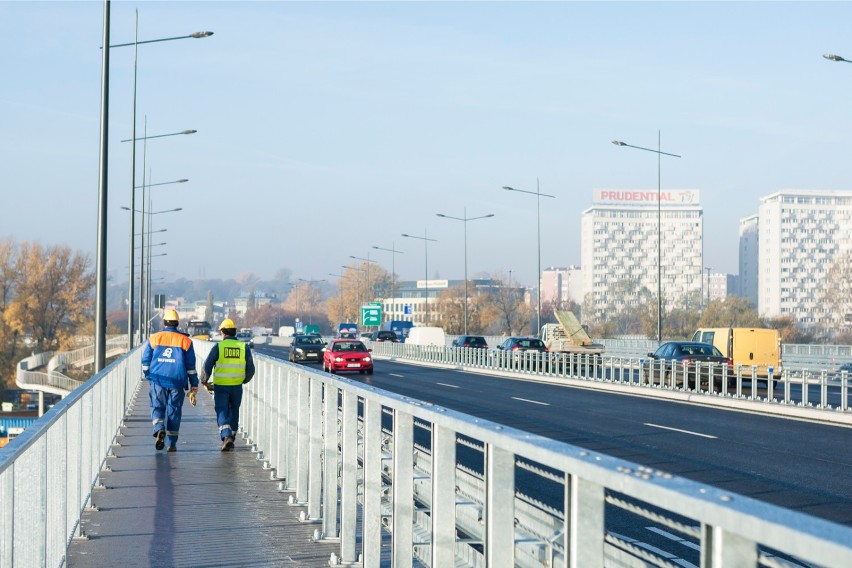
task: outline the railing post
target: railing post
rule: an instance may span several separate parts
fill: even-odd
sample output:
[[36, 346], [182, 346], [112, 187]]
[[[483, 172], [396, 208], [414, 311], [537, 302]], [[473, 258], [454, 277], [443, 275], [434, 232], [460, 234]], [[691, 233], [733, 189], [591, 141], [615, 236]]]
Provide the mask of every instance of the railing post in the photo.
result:
[[413, 560], [413, 438], [413, 416], [396, 409], [393, 416], [393, 478], [392, 483], [393, 497], [392, 564], [394, 568], [411, 568]]
[[358, 490], [357, 486], [358, 468], [358, 395], [350, 391], [343, 391], [343, 405], [341, 447], [342, 453], [341, 500], [341, 523], [340, 542], [341, 558], [344, 563], [356, 561]]
[[572, 474], [566, 473], [565, 500], [565, 545], [568, 568], [580, 568], [604, 565], [604, 487]]
[[432, 509], [431, 520], [431, 548], [432, 558], [431, 567], [455, 566], [456, 506], [456, 440], [455, 431], [433, 424], [432, 431], [432, 488], [431, 505]]
[[323, 463], [324, 467], [323, 476], [323, 486], [322, 539], [338, 539], [338, 512], [339, 508], [338, 487], [339, 472], [338, 451], [338, 389], [330, 384], [325, 383], [324, 408]]
[[363, 470], [364, 487], [363, 510], [363, 568], [380, 568], [381, 559], [382, 519], [382, 500], [383, 496], [382, 479], [383, 458], [381, 420], [382, 412], [381, 403], [368, 399], [364, 401]]
[[309, 471], [307, 501], [308, 506], [307, 519], [313, 521], [319, 520], [321, 516], [322, 469], [322, 382], [318, 379], [309, 377], [310, 414]]
[[310, 434], [310, 411], [309, 388], [309, 380], [300, 370], [297, 375], [298, 391], [297, 445], [297, 465], [295, 489], [296, 489], [295, 500], [297, 505], [306, 505], [308, 496], [309, 456]]
[[485, 449], [485, 463], [486, 475], [485, 484], [486, 496], [485, 503], [486, 515], [485, 538], [486, 542], [485, 551], [486, 565], [490, 568], [514, 567], [514, 494], [515, 490], [514, 467], [514, 454], [506, 450], [488, 443]]
[[757, 546], [753, 541], [734, 533], [726, 531], [719, 527], [702, 524], [701, 533], [701, 568], [724, 568], [730, 566], [758, 566]]

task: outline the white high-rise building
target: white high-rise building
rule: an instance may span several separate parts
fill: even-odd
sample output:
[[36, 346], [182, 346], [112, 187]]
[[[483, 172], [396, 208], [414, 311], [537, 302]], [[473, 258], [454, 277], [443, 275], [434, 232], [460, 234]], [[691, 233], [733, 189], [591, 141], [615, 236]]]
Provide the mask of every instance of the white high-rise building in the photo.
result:
[[827, 312], [822, 301], [826, 275], [837, 256], [852, 250], [852, 191], [783, 190], [762, 198], [759, 208], [759, 248], [758, 310], [761, 315], [769, 316], [790, 315], [798, 322], [807, 325], [830, 323], [838, 316]]
[[701, 291], [703, 267], [703, 210], [699, 204], [699, 190], [663, 190], [660, 194], [659, 224], [657, 190], [595, 190], [593, 206], [582, 213], [581, 256], [584, 295], [588, 298], [590, 294], [596, 308], [618, 310], [638, 303], [640, 289], [645, 288], [656, 299], [657, 289], [658, 226], [661, 234], [662, 254], [662, 274], [661, 287], [664, 306], [672, 307], [682, 302], [688, 294]]
[[575, 266], [566, 267], [550, 267], [542, 271], [541, 282], [541, 295], [543, 304], [549, 303], [560, 306], [569, 301], [573, 301], [579, 304], [583, 303], [582, 278], [582, 268]]
[[752, 215], [740, 220], [739, 237], [739, 295], [749, 300], [754, 307], [758, 307], [758, 277], [759, 261], [758, 248], [759, 244], [758, 215]]

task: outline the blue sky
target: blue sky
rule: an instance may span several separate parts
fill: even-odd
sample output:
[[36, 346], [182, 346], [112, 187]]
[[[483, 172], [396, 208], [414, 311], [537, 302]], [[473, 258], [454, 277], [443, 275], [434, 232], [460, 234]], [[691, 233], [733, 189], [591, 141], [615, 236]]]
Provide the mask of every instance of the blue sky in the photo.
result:
[[[396, 273], [403, 279], [423, 278], [423, 242], [399, 235], [429, 233], [429, 277], [462, 278], [464, 266], [463, 223], [437, 218], [436, 214], [496, 217], [468, 223], [468, 275], [513, 270], [513, 279], [532, 285], [536, 272], [536, 198], [500, 190], [505, 185], [535, 191], [536, 179], [555, 200], [541, 200], [542, 266], [580, 263], [580, 213], [591, 205], [593, 189], [655, 189], [658, 169], [654, 154], [613, 146], [612, 139], [653, 148], [660, 129], [663, 150], [684, 156], [662, 160], [662, 188], [700, 190], [705, 219], [705, 266], [736, 274], [739, 219], [757, 212], [760, 197], [782, 189], [850, 189], [852, 65], [823, 60], [823, 52], [852, 57], [852, 4], [845, 2], [591, 2], [112, 2], [112, 44], [133, 41], [134, 10], [139, 9], [140, 41], [212, 29], [214, 37], [139, 46], [138, 135], [147, 114], [149, 136], [197, 128], [198, 134], [149, 141], [146, 159], [154, 183], [189, 177], [190, 183], [152, 188], [154, 211], [182, 207], [184, 211], [154, 216], [154, 229], [165, 228], [154, 267], [185, 277], [231, 277], [248, 271], [269, 278], [280, 268], [291, 268], [294, 278], [327, 278], [355, 256], [375, 258], [389, 271], [392, 255], [371, 248], [396, 246]], [[95, 255], [96, 239], [102, 2], [0, 2], [0, 52], [5, 53], [0, 89], [3, 216], [0, 236], [68, 246]], [[127, 275], [128, 205], [130, 189], [130, 147], [132, 99], [133, 48], [112, 50], [110, 114], [108, 269]]]

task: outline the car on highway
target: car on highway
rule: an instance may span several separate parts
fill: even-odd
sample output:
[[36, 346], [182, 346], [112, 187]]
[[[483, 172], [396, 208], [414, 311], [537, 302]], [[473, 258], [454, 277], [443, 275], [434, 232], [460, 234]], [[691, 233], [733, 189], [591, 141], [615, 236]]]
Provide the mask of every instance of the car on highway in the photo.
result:
[[840, 365], [836, 369], [833, 374], [838, 378], [842, 378], [844, 371], [851, 380], [852, 378], [852, 362], [847, 362]]
[[334, 374], [344, 371], [357, 371], [362, 374], [366, 373], [372, 375], [374, 369], [373, 360], [370, 354], [371, 350], [367, 348], [363, 342], [358, 339], [332, 339], [323, 349], [323, 370]]
[[721, 353], [713, 344], [690, 341], [671, 341], [662, 344], [655, 352], [646, 354], [648, 358], [645, 364], [645, 371], [651, 379], [666, 385], [671, 385], [673, 380], [677, 381], [677, 386], [684, 386], [688, 388], [690, 384], [697, 387], [698, 378], [703, 386], [709, 384], [711, 366], [714, 380], [720, 381], [722, 377], [727, 376], [729, 384], [736, 380], [736, 376], [732, 371], [732, 361]]
[[[511, 361], [515, 367], [529, 369], [543, 368], [546, 364], [545, 355], [548, 351], [544, 342], [540, 339], [536, 337], [510, 337], [506, 339], [491, 352], [492, 358], [498, 361]], [[504, 355], [501, 357], [500, 351], [509, 353], [509, 356]]]
[[313, 335], [298, 334], [293, 336], [289, 351], [288, 360], [291, 362], [321, 362], [323, 359], [323, 349], [326, 345], [319, 336]]
[[236, 333], [235, 338], [236, 339], [245, 343], [252, 348], [254, 347], [254, 341], [252, 332], [250, 331], [241, 330]]
[[488, 346], [487, 342], [483, 336], [463, 335], [454, 339], [451, 345], [453, 347], [459, 347], [474, 348], [487, 349]]
[[383, 331], [379, 330], [372, 332], [371, 337], [370, 336], [371, 341], [380, 342], [388, 342], [399, 343], [400, 339], [394, 331]]

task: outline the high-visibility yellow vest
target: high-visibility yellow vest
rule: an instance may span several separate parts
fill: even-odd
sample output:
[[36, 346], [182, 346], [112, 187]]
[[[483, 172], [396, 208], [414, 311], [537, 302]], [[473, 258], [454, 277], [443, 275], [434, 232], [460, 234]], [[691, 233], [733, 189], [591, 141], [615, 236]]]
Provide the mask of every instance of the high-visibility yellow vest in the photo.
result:
[[245, 381], [246, 355], [246, 344], [241, 341], [231, 338], [222, 339], [218, 344], [219, 356], [214, 368], [213, 379], [214, 385], [232, 386], [241, 384]]

